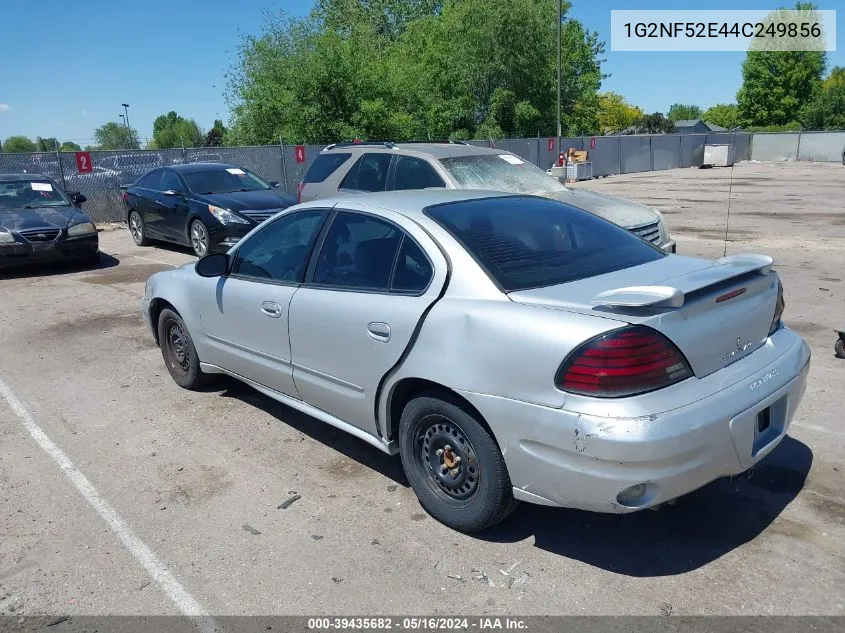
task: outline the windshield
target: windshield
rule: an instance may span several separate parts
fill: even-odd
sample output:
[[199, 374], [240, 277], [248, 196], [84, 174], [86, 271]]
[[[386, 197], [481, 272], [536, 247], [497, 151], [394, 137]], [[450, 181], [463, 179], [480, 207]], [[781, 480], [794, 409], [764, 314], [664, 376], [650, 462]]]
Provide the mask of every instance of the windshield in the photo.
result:
[[240, 168], [224, 168], [219, 169], [195, 171], [196, 172], [183, 172], [182, 175], [189, 189], [193, 192], [199, 194], [210, 194], [265, 190], [270, 189], [269, 185], [255, 175]]
[[24, 181], [0, 182], [0, 209], [40, 208], [60, 206], [69, 206], [71, 202], [51, 182], [44, 180], [30, 181]]
[[535, 166], [512, 154], [485, 154], [480, 155], [445, 158], [440, 161], [455, 181], [459, 188], [493, 190], [517, 193], [531, 193], [565, 191], [565, 187], [556, 180]]

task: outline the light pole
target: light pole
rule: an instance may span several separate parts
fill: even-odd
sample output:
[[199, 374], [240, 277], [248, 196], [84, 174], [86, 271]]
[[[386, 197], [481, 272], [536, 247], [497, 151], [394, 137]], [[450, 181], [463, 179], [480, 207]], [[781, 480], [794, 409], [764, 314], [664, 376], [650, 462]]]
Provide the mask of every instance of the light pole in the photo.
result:
[[129, 122], [128, 116], [128, 112], [129, 104], [125, 103], [121, 104], [124, 109], [124, 121], [127, 129], [129, 144], [132, 145], [131, 138], [131, 128]]
[[557, 5], [557, 126], [558, 148], [558, 155], [561, 151], [561, 137], [562, 133], [561, 122], [561, 26], [562, 0], [558, 0]]

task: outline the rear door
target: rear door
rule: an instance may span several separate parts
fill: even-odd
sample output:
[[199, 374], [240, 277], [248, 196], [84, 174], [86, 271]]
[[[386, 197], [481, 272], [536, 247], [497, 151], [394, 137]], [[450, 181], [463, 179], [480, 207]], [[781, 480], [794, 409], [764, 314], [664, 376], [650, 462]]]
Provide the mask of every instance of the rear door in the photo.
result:
[[358, 193], [386, 191], [391, 163], [393, 154], [385, 152], [365, 152], [353, 165], [341, 182], [338, 191], [345, 193]]
[[152, 238], [161, 238], [166, 237], [163, 208], [158, 204], [158, 197], [160, 190], [160, 186], [163, 175], [163, 170], [155, 170], [143, 177], [132, 187], [134, 199], [130, 199], [130, 206], [141, 215], [144, 221], [147, 235]]
[[[164, 169], [160, 185], [160, 189], [155, 198], [160, 208], [162, 219], [161, 224], [165, 237], [174, 241], [184, 244], [188, 244], [187, 227], [189, 212], [189, 205], [186, 186], [179, 176], [172, 170]], [[175, 195], [168, 195], [163, 192], [179, 192]]]
[[337, 212], [310, 266], [306, 283], [292, 298], [290, 316], [291, 353], [294, 365], [293, 378], [303, 400], [364, 430], [375, 434], [374, 414], [378, 389], [384, 375], [399, 362], [427, 308], [437, 300], [446, 278], [446, 262], [431, 238], [415, 224], [400, 216], [386, 211], [378, 217], [361, 211], [344, 211]]

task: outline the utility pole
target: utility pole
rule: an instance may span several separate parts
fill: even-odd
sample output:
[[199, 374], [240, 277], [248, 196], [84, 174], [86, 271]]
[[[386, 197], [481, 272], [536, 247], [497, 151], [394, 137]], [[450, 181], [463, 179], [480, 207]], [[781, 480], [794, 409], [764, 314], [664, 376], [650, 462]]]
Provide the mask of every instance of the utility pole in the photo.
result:
[[126, 125], [128, 136], [129, 144], [132, 145], [131, 140], [132, 140], [131, 135], [131, 128], [129, 122], [128, 116], [128, 112], [129, 104], [125, 103], [121, 104], [124, 109], [124, 120]]
[[558, 155], [561, 151], [561, 138], [562, 134], [561, 121], [561, 26], [562, 4], [562, 0], [558, 0], [557, 5], [557, 126], [558, 148]]

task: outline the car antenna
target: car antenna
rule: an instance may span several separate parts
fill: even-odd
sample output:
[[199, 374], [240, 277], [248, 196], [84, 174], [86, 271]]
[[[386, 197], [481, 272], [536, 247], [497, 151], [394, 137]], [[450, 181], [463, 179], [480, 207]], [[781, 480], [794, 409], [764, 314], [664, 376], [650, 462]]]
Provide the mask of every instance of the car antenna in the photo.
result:
[[730, 148], [733, 153], [730, 170], [728, 200], [726, 222], [724, 243], [723, 256], [724, 258], [726, 255], [728, 241], [729, 223], [731, 206], [732, 188], [733, 173], [736, 156], [735, 146], [736, 136], [736, 127], [731, 132], [731, 143]]

